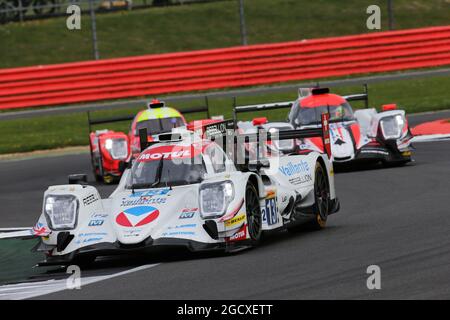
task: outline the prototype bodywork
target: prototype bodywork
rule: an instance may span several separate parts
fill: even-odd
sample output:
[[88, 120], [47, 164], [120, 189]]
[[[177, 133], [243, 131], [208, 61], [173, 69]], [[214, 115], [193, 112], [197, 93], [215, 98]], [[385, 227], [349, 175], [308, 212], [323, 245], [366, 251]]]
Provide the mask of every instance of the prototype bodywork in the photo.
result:
[[[139, 130], [143, 128], [147, 129], [149, 141], [157, 138], [158, 134], [169, 132], [176, 127], [185, 127], [188, 125], [183, 115], [176, 109], [166, 106], [164, 102], [158, 100], [154, 100], [148, 104], [148, 108], [140, 111], [135, 115], [100, 119], [91, 119], [89, 112], [88, 115], [90, 138], [90, 145], [92, 168], [97, 181], [102, 181], [106, 183], [110, 183], [118, 180], [122, 174], [121, 162], [129, 161], [131, 157], [136, 157], [140, 151], [140, 145]], [[91, 126], [95, 125], [128, 120], [132, 120], [128, 134], [121, 132], [117, 132], [107, 129], [91, 131]], [[206, 106], [187, 109], [182, 112], [186, 114], [189, 113], [206, 112], [209, 118], [209, 110], [207, 100], [206, 101]]]
[[[384, 105], [381, 112], [377, 112], [375, 108], [368, 108], [368, 93], [343, 96], [329, 93], [328, 88], [317, 88], [309, 90], [302, 90], [299, 99], [292, 102], [285, 102], [248, 106], [241, 106], [235, 107], [235, 119], [237, 113], [276, 109], [289, 108], [288, 123], [296, 129], [320, 128], [320, 117], [323, 112], [328, 112], [330, 116], [330, 136], [332, 160], [335, 163], [353, 163], [359, 161], [381, 162], [388, 165], [400, 165], [411, 161], [411, 142], [412, 136], [404, 110], [397, 110], [396, 104]], [[324, 146], [320, 138], [314, 137], [295, 141], [298, 153], [306, 153], [311, 151], [324, 152]], [[349, 102], [349, 101], [364, 100], [367, 108], [354, 111]], [[248, 129], [248, 125], [241, 122], [240, 126]], [[266, 127], [272, 124], [267, 122]], [[279, 122], [272, 125], [281, 125]]]
[[[36, 250], [45, 253], [46, 259], [41, 265], [91, 262], [97, 256], [149, 250], [162, 246], [183, 246], [193, 251], [206, 250], [224, 250], [229, 252], [257, 245], [263, 232], [285, 228], [294, 230], [305, 223], [313, 228], [324, 228], [328, 215], [340, 210], [334, 186], [333, 166], [326, 154], [313, 151], [307, 154], [274, 155], [238, 166], [235, 156], [230, 157], [238, 148], [239, 135], [232, 137], [232, 147], [222, 145], [217, 135], [208, 138], [178, 127], [169, 134], [162, 134], [139, 154], [135, 161], [125, 171], [116, 189], [108, 198], [102, 199], [96, 187], [83, 184], [70, 184], [49, 187], [44, 195], [42, 213], [34, 229], [0, 234], [0, 238], [9, 238], [26, 234], [42, 239]], [[327, 119], [324, 115], [324, 129], [292, 130], [266, 134], [269, 141], [292, 139], [315, 136], [322, 137], [327, 144]], [[210, 133], [222, 125], [216, 123], [204, 131]], [[261, 140], [261, 132], [245, 138]]]

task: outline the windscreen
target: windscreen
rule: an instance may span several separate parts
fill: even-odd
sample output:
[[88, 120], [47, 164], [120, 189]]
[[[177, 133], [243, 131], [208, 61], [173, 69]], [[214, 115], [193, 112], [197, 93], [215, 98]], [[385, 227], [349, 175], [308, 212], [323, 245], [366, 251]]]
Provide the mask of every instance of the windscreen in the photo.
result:
[[[171, 186], [191, 184], [199, 183], [203, 180], [206, 170], [201, 153], [192, 157], [188, 156], [182, 159], [183, 151], [174, 151], [171, 157], [169, 152], [161, 153], [156, 152], [154, 153], [149, 152], [142, 154], [134, 163], [127, 182], [127, 188], [145, 188]], [[175, 158], [173, 155], [180, 156]], [[160, 154], [163, 156], [158, 156]]]
[[309, 125], [316, 125], [321, 123], [321, 114], [329, 112], [330, 114], [330, 122], [351, 121], [355, 119], [352, 108], [348, 102], [345, 102], [341, 104], [336, 106], [329, 106], [307, 107], [301, 107], [297, 105], [293, 107], [295, 111], [291, 115], [289, 120], [294, 127]]
[[139, 130], [146, 127], [148, 135], [154, 135], [162, 133], [169, 132], [174, 128], [186, 125], [181, 117], [172, 117], [168, 118], [151, 119], [137, 122], [136, 127], [135, 136], [139, 136]]

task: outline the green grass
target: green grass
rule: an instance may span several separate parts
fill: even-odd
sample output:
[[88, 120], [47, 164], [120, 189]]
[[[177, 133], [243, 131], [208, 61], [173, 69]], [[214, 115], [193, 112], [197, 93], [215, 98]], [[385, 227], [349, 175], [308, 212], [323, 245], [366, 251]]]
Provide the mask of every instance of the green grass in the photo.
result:
[[[97, 22], [100, 54], [102, 58], [106, 58], [234, 46], [240, 44], [240, 39], [237, 0], [211, 3], [119, 12], [97, 15]], [[368, 32], [366, 28], [366, 7], [377, 3], [382, 9], [382, 30], [387, 30], [386, 0], [322, 0], [310, 1], [288, 0], [244, 0], [249, 43], [254, 44], [363, 33]], [[82, 31], [70, 31], [65, 28], [65, 18], [59, 18], [21, 23], [14, 23], [0, 26], [0, 68], [76, 61], [92, 59], [92, 47], [90, 31], [90, 21], [88, 15], [82, 15]], [[71, 114], [0, 122], [0, 153], [20, 152], [68, 146], [87, 145], [88, 135], [86, 114]], [[450, 78], [441, 77], [431, 79], [391, 82], [370, 86], [371, 104], [376, 107], [383, 103], [396, 102], [409, 112], [425, 111], [450, 108], [450, 98], [448, 94]], [[450, 1], [446, 0], [394, 0], [394, 9], [397, 29], [449, 24]], [[286, 94], [271, 94], [240, 98], [238, 103], [243, 104], [294, 99], [297, 92]], [[229, 118], [231, 114], [232, 99], [213, 99], [211, 103], [214, 114], [223, 114]], [[97, 112], [98, 117], [124, 113], [135, 113], [138, 109]], [[127, 123], [108, 125], [112, 129], [127, 131]], [[286, 111], [271, 112], [271, 118], [285, 119]], [[338, 89], [340, 93], [361, 90], [349, 87]], [[181, 109], [203, 101], [174, 105]]]
[[[0, 153], [20, 152], [69, 146], [88, 145], [88, 139], [87, 116], [83, 113], [72, 114], [15, 120], [0, 121]], [[370, 106], [378, 108], [383, 104], [396, 102], [400, 108], [405, 109], [408, 113], [437, 110], [450, 108], [450, 96], [447, 91], [450, 86], [450, 77], [436, 77], [430, 78], [411, 80], [394, 81], [369, 85]], [[271, 94], [243, 97], [238, 99], [238, 105], [258, 103], [294, 100], [297, 95], [295, 91], [289, 93]], [[230, 118], [232, 114], [232, 98], [216, 98], [210, 100], [212, 115], [224, 114], [225, 118]], [[95, 113], [92, 117], [102, 117], [114, 115], [135, 113], [141, 108], [131, 108], [122, 110], [100, 111]], [[94, 127], [100, 129], [107, 127], [116, 130], [128, 131], [129, 122], [126, 122]], [[288, 110], [274, 110], [269, 115], [270, 120], [285, 120]], [[342, 94], [357, 93], [362, 91], [361, 87], [343, 87], [332, 91]], [[181, 110], [190, 106], [204, 104], [202, 100], [186, 103], [172, 104], [170, 105]], [[242, 119], [249, 119], [262, 113], [242, 114]], [[205, 115], [188, 115], [187, 120], [199, 118]], [[354, 108], [363, 107], [362, 103], [353, 103]]]
[[14, 239], [9, 239], [7, 240], [2, 240], [2, 243], [0, 247], [0, 258], [2, 262], [0, 265], [0, 284], [12, 283], [25, 280], [47, 270], [49, 268], [33, 268], [36, 264], [44, 259], [44, 255], [41, 253], [31, 252], [31, 250], [37, 243], [36, 239], [27, 241]]
[[[97, 21], [100, 57], [106, 58], [234, 46], [240, 44], [240, 39], [237, 0], [211, 3], [127, 11], [97, 15]], [[266, 43], [369, 32], [366, 28], [366, 9], [369, 5], [376, 4], [382, 8], [382, 30], [387, 30], [386, 0], [320, 0], [310, 1], [288, 0], [245, 0], [245, 9], [249, 44]], [[89, 16], [85, 14], [82, 18], [82, 31], [69, 31], [66, 27], [65, 18], [59, 18], [21, 23], [13, 23], [0, 26], [0, 68], [88, 60], [93, 59]], [[411, 28], [438, 25], [445, 25], [449, 23], [450, 2], [446, 0], [394, 0], [396, 29]]]

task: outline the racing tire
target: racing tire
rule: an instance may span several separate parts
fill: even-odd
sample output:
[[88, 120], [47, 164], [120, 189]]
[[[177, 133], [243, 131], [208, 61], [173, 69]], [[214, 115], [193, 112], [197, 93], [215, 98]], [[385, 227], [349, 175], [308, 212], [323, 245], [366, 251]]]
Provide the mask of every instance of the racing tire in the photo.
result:
[[307, 225], [310, 229], [319, 230], [325, 228], [328, 216], [330, 209], [330, 190], [326, 172], [322, 165], [317, 161], [315, 169], [315, 173], [314, 192], [315, 202], [313, 208], [315, 215], [314, 219], [310, 221]]
[[96, 168], [95, 164], [93, 159], [91, 160], [92, 162], [92, 169], [93, 167], [92, 171], [95, 178], [95, 180], [98, 184], [99, 183], [103, 182], [103, 177], [98, 173], [100, 170]]
[[[90, 151], [91, 159], [92, 171], [96, 182], [99, 183], [103, 182], [103, 178], [100, 173], [100, 167], [97, 168], [94, 157], [94, 154], [91, 142], [90, 143]], [[101, 157], [100, 159], [100, 166], [101, 164]]]
[[314, 214], [314, 218], [306, 223], [300, 225], [296, 225], [288, 227], [287, 230], [294, 233], [299, 231], [310, 230], [319, 230], [325, 228], [328, 215], [330, 211], [330, 190], [326, 172], [322, 165], [317, 161], [315, 168], [314, 193], [315, 202], [312, 208]]
[[95, 180], [98, 184], [99, 183], [103, 182], [103, 178], [97, 174], [96, 173], [95, 169], [94, 172]]
[[261, 210], [260, 206], [258, 193], [255, 187], [252, 183], [248, 183], [246, 188], [245, 197], [245, 201], [247, 220], [247, 227], [251, 245], [256, 246], [260, 241], [262, 233], [262, 219]]
[[96, 260], [96, 256], [90, 255], [84, 255], [86, 256], [81, 256], [77, 257], [70, 263], [78, 266], [82, 269], [91, 267], [95, 261]]

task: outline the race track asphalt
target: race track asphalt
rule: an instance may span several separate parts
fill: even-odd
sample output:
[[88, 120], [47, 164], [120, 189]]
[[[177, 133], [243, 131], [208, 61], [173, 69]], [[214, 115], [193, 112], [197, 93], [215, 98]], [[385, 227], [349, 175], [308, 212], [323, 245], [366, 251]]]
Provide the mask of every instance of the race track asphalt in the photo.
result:
[[[415, 162], [402, 168], [387, 168], [372, 167], [336, 174], [336, 186], [342, 210], [329, 218], [327, 229], [320, 231], [291, 234], [287, 232], [270, 235], [258, 248], [231, 255], [193, 254], [171, 251], [148, 257], [117, 262], [102, 262], [92, 269], [84, 271], [83, 276], [113, 273], [143, 264], [160, 263], [156, 266], [84, 286], [79, 290], [67, 290], [38, 297], [38, 299], [348, 299], [450, 299], [450, 210], [448, 206], [450, 194], [450, 141], [416, 144]], [[32, 226], [41, 211], [42, 194], [48, 185], [65, 183], [68, 173], [89, 172], [89, 154], [67, 156], [0, 163], [0, 200], [1, 206], [0, 227]], [[381, 290], [369, 290], [366, 285], [367, 269], [371, 264], [381, 267]], [[100, 185], [101, 192], [106, 195], [114, 188]], [[42, 279], [57, 277], [58, 273], [48, 273], [42, 274]]]

